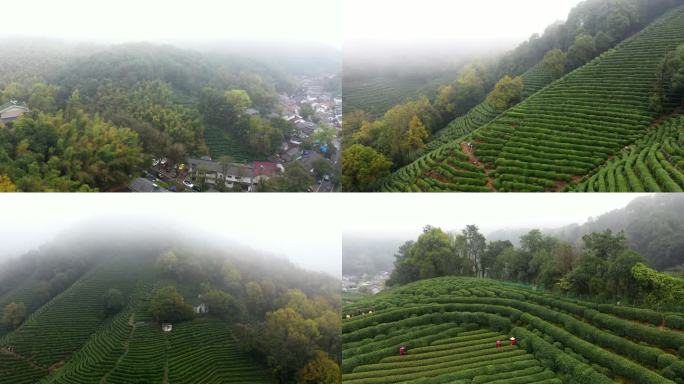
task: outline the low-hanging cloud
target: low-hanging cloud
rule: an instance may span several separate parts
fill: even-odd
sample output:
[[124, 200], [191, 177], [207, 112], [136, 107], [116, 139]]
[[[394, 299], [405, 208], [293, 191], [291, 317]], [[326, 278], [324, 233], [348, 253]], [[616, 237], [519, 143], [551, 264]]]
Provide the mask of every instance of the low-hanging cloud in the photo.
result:
[[329, 201], [310, 195], [292, 195], [286, 198], [278, 195], [233, 194], [229, 195], [213, 194], [91, 194], [3, 194], [0, 199], [3, 214], [0, 223], [0, 260], [18, 256], [53, 240], [75, 233], [106, 237], [109, 230], [126, 230], [135, 233], [148, 233], [155, 236], [176, 236], [180, 233], [187, 237], [213, 243], [228, 250], [245, 247], [284, 258], [305, 269], [340, 277], [341, 271], [341, 227], [329, 213]]

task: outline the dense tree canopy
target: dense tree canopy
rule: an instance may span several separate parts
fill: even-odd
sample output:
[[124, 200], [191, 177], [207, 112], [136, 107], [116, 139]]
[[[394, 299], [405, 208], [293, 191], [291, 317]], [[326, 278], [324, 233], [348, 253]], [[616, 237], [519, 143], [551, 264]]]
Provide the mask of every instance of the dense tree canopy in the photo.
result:
[[95, 189], [108, 190], [126, 185], [131, 175], [143, 162], [142, 150], [136, 133], [127, 128], [119, 128], [96, 116], [91, 118], [82, 112], [70, 120], [66, 120], [60, 113], [52, 115], [34, 112], [18, 120], [10, 129], [0, 130], [0, 174], [7, 174], [19, 191], [85, 191]]
[[[205, 127], [221, 130], [252, 156], [259, 158], [268, 156], [281, 144], [284, 132], [292, 129], [283, 122], [248, 116], [244, 110], [254, 106], [264, 117], [275, 110], [277, 99], [276, 85], [289, 83], [278, 73], [253, 61], [231, 57], [206, 56], [185, 50], [149, 44], [129, 44], [76, 51], [54, 42], [55, 47], [40, 47], [40, 56], [30, 48], [8, 47], [14, 53], [0, 59], [4, 71], [0, 76], [0, 103], [15, 100], [26, 102], [33, 113], [14, 122], [11, 129], [0, 131], [0, 174], [11, 179], [6, 183], [22, 191], [53, 190], [57, 191], [104, 190], [124, 187], [139, 172], [144, 159], [165, 157], [175, 164], [182, 162], [188, 155], [202, 156], [209, 154], [205, 140]], [[68, 127], [75, 120], [79, 121], [74, 130]], [[47, 148], [37, 153], [36, 148]]]
[[499, 111], [503, 111], [518, 102], [521, 97], [523, 89], [523, 81], [521, 77], [512, 78], [507, 75], [497, 82], [493, 91], [489, 94], [488, 99]]
[[16, 187], [9, 177], [5, 175], [0, 175], [0, 192], [14, 192], [16, 191]]
[[461, 72], [457, 79], [451, 84], [440, 87], [438, 94], [434, 102], [436, 108], [442, 115], [443, 121], [449, 121], [455, 117], [463, 114], [480, 102], [486, 93], [485, 86], [484, 70], [481, 66], [471, 65], [467, 65]]
[[[187, 296], [195, 305], [204, 304], [209, 312], [197, 315], [217, 318], [227, 323], [244, 348], [262, 359], [280, 382], [289, 383], [296, 380], [313, 381], [317, 376], [321, 380], [339, 374], [339, 364], [341, 360], [339, 335], [341, 326], [339, 290], [334, 280], [313, 274], [306, 274], [307, 279], [302, 279], [303, 272], [288, 264], [266, 259], [256, 255], [251, 257], [226, 259], [184, 248], [174, 248], [160, 252], [156, 260], [156, 267], [162, 278], [171, 280], [176, 284], [160, 288], [153, 292], [151, 306], [152, 313], [158, 321], [171, 318], [181, 322], [194, 315], [185, 300]], [[188, 295], [188, 290], [195, 293]]]
[[555, 79], [560, 78], [565, 72], [566, 60], [567, 56], [563, 51], [557, 48], [548, 51], [544, 56], [543, 60], [543, 64], [548, 68], [549, 68]]
[[631, 273], [638, 286], [646, 293], [645, 298], [648, 303], [659, 308], [662, 305], [681, 305], [684, 301], [684, 279], [658, 272], [648, 267], [642, 263], [637, 263], [631, 267]]
[[17, 328], [25, 319], [27, 314], [26, 307], [23, 303], [19, 303], [11, 302], [4, 307], [3, 312], [2, 318], [2, 322], [12, 328]]
[[241, 305], [237, 302], [233, 296], [221, 290], [216, 289], [212, 289], [200, 295], [202, 300], [208, 307], [210, 314], [233, 322], [241, 320], [244, 314], [244, 310]]
[[567, 63], [566, 61], [567, 70], [572, 70], [579, 67], [594, 58], [597, 53], [596, 47], [591, 35], [587, 33], [581, 33], [576, 36], [572, 45], [568, 48], [567, 55]]
[[335, 384], [340, 383], [341, 377], [340, 367], [326, 354], [324, 352], [318, 351], [314, 359], [308, 362], [297, 374], [297, 382], [301, 384]]
[[660, 113], [665, 112], [667, 105], [680, 106], [684, 104], [684, 44], [682, 44], [664, 58], [657, 71], [656, 76], [656, 81], [651, 98], [651, 108]]
[[103, 310], [106, 315], [110, 315], [118, 313], [124, 306], [125, 301], [123, 295], [121, 291], [117, 289], [112, 288], [107, 291], [103, 297]]
[[191, 306], [185, 303], [183, 296], [179, 294], [174, 286], [166, 286], [155, 290], [152, 294], [150, 305], [150, 311], [154, 317], [159, 322], [171, 322], [169, 323], [179, 322], [191, 319], [193, 316], [193, 310]]
[[298, 161], [295, 161], [288, 164], [285, 168], [285, 172], [281, 175], [272, 178], [268, 180], [261, 180], [259, 187], [260, 191], [268, 192], [272, 191], [283, 192], [306, 192], [314, 183], [314, 178], [309, 170], [306, 169], [302, 163]]
[[386, 112], [383, 117], [374, 121], [362, 121], [359, 125], [358, 121], [353, 121], [343, 127], [343, 130], [355, 130], [350, 133], [343, 133], [343, 137], [352, 138], [344, 143], [346, 145], [361, 144], [372, 148], [392, 161], [395, 166], [403, 165], [410, 160], [412, 152], [422, 146], [428, 136], [428, 132], [438, 117], [437, 111], [433, 108], [427, 97], [422, 97], [416, 100], [396, 105]]
[[311, 298], [298, 289], [291, 289], [284, 292], [280, 299], [282, 307], [266, 314], [265, 320], [256, 324], [245, 326], [244, 338], [258, 350], [268, 354], [268, 364], [282, 381], [296, 377], [303, 383], [330, 380], [329, 382], [340, 382], [340, 373], [337, 361], [341, 358], [339, 336], [341, 329], [341, 322], [339, 314], [335, 308], [322, 297]]
[[544, 234], [537, 229], [520, 236], [518, 248], [507, 240], [487, 241], [475, 225], [468, 225], [460, 233], [448, 234], [438, 228], [427, 226], [417, 240], [407, 242], [400, 247], [395, 256], [395, 266], [387, 285], [405, 284], [417, 280], [449, 275], [486, 277], [538, 285], [547, 289], [580, 296], [588, 296], [605, 300], [617, 299], [632, 302], [647, 302], [673, 305], [681, 297], [684, 287], [681, 279], [657, 272], [643, 265], [645, 258], [630, 248], [623, 232], [614, 233], [610, 230], [589, 233], [583, 236], [581, 245], [576, 247], [555, 237]]
[[568, 226], [555, 231], [555, 235], [574, 244], [581, 242], [584, 235], [594, 232], [600, 232], [610, 228], [613, 232], [624, 232], [629, 247], [645, 257], [648, 265], [659, 270], [673, 269], [684, 264], [684, 240], [680, 234], [684, 232], [684, 218], [680, 213], [684, 208], [684, 197], [679, 194], [656, 194], [652, 196], [646, 196], [635, 199], [622, 209], [615, 210], [588, 221], [584, 224]]
[[360, 144], [355, 144], [344, 150], [342, 157], [342, 186], [344, 191], [369, 191], [375, 182], [388, 175], [392, 164], [387, 158], [373, 149]]

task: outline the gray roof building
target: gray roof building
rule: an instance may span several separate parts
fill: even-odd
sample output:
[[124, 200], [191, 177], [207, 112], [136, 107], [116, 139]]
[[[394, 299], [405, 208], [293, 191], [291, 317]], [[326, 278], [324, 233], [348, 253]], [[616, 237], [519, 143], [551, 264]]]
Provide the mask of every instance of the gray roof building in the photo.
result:
[[3, 123], [7, 123], [13, 121], [18, 118], [25, 113], [29, 112], [29, 108], [27, 107], [25, 103], [16, 101], [17, 100], [12, 100], [8, 102], [0, 105], [0, 121]]

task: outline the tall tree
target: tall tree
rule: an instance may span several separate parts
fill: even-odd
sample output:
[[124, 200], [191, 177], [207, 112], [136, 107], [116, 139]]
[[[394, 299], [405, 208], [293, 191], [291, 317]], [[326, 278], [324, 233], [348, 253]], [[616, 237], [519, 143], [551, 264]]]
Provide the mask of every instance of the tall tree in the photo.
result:
[[523, 89], [523, 81], [521, 77], [512, 78], [507, 75], [496, 83], [495, 87], [488, 97], [489, 102], [493, 104], [499, 111], [503, 111], [518, 102], [521, 97]]
[[276, 187], [279, 192], [306, 192], [310, 186], [315, 182], [311, 174], [298, 160], [289, 164], [285, 167], [285, 171], [282, 176], [278, 177], [276, 180]]
[[544, 56], [543, 62], [546, 67], [550, 70], [554, 78], [557, 79], [561, 77], [565, 73], [566, 61], [566, 54], [561, 50], [557, 48], [549, 50]]
[[580, 33], [575, 37], [574, 42], [569, 48], [567, 52], [567, 62], [568, 70], [572, 70], [583, 65], [595, 57], [596, 53], [596, 48], [592, 36], [587, 33]]
[[344, 191], [369, 191], [377, 181], [389, 175], [392, 164], [387, 158], [373, 149], [360, 144], [355, 144], [343, 150], [342, 159], [342, 186]]
[[164, 287], [158, 288], [152, 292], [152, 297], [150, 301], [150, 311], [157, 322], [178, 322], [191, 319], [193, 316], [193, 312], [192, 307], [185, 303], [183, 296], [179, 294], [174, 286], [168, 286]]
[[0, 175], [0, 192], [15, 192], [16, 190], [16, 186], [7, 175]]
[[103, 297], [103, 310], [106, 315], [110, 315], [118, 313], [124, 306], [124, 297], [121, 291], [117, 289], [112, 288], [107, 291]]
[[418, 117], [419, 116], [414, 116], [409, 123], [409, 126], [407, 134], [407, 149], [410, 151], [416, 151], [425, 147], [425, 143], [429, 135], [425, 127]]
[[11, 302], [4, 307], [3, 311], [2, 322], [12, 328], [16, 328], [25, 320], [27, 311], [24, 303], [19, 303]]

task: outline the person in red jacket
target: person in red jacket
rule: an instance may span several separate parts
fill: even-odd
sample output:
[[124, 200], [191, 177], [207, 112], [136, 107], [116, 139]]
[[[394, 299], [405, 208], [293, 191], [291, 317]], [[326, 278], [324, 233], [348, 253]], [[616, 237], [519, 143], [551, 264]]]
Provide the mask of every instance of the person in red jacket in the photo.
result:
[[407, 351], [407, 348], [405, 346], [401, 346], [399, 349], [400, 356], [406, 355]]
[[511, 340], [511, 344], [512, 346], [516, 346], [517, 344], [517, 339], [515, 337], [511, 337], [510, 340]]
[[502, 341], [498, 340], [496, 342], [496, 348], [500, 348], [501, 346], [501, 342]]

